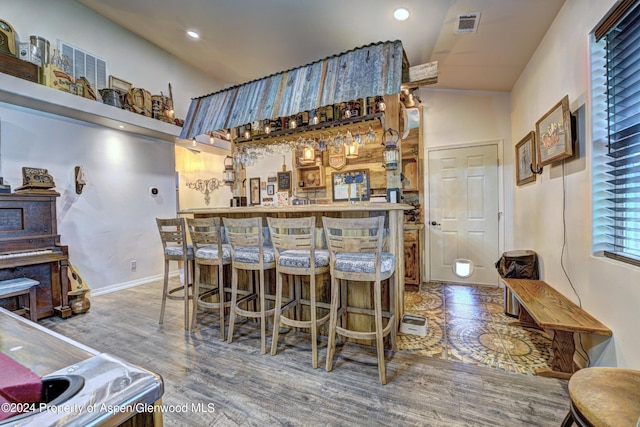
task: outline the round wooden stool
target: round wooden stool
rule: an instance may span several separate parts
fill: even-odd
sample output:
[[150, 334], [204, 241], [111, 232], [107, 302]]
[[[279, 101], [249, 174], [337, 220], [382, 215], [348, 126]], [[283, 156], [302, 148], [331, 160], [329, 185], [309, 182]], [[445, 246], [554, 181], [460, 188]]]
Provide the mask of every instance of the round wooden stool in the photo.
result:
[[571, 408], [562, 424], [563, 427], [571, 426], [574, 422], [580, 426], [592, 426], [596, 427], [615, 426], [636, 426], [640, 419], [640, 371], [621, 368], [600, 367], [582, 369], [573, 374], [569, 382], [568, 388], [571, 399]]

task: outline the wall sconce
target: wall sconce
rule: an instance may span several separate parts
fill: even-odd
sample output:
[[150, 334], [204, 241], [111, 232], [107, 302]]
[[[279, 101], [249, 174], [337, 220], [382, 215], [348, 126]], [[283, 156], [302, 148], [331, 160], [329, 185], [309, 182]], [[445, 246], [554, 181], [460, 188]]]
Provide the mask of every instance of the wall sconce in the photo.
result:
[[395, 130], [390, 128], [384, 133], [388, 135], [386, 141], [384, 144], [383, 159], [384, 163], [383, 166], [388, 170], [395, 170], [398, 168], [399, 154], [399, 150], [397, 144], [399, 137], [399, 133]]
[[223, 172], [223, 178], [224, 184], [229, 185], [233, 185], [235, 181], [235, 172], [233, 162], [233, 158], [230, 156], [226, 156], [224, 163], [225, 168]]
[[349, 144], [345, 145], [346, 151], [346, 158], [349, 159], [354, 159], [358, 157], [358, 154], [359, 144], [355, 139]]
[[311, 147], [304, 147], [303, 150], [303, 156], [301, 160], [302, 163], [309, 164], [315, 162], [315, 150]]
[[186, 186], [192, 189], [199, 191], [204, 194], [205, 205], [209, 205], [210, 201], [209, 194], [213, 191], [219, 188], [223, 185], [222, 181], [221, 181], [216, 178], [212, 178], [208, 180], [199, 179], [192, 183], [186, 183]]
[[78, 194], [82, 194], [83, 189], [86, 184], [87, 184], [86, 176], [82, 167], [83, 166], [76, 166], [75, 169], [76, 192]]

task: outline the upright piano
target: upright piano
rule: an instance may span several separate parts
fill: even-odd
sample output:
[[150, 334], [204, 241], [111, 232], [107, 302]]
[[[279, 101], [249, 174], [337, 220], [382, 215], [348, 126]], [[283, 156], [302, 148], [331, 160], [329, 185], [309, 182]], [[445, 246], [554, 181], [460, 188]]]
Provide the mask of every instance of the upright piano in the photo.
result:
[[[0, 194], [0, 287], [2, 281], [22, 277], [30, 278], [39, 282], [36, 294], [38, 319], [50, 316], [54, 314], [63, 318], [69, 317], [71, 313], [68, 300], [68, 247], [60, 244], [60, 237], [57, 233], [56, 195], [40, 194]], [[17, 302], [14, 298], [0, 301], [0, 306], [9, 310], [17, 309]]]

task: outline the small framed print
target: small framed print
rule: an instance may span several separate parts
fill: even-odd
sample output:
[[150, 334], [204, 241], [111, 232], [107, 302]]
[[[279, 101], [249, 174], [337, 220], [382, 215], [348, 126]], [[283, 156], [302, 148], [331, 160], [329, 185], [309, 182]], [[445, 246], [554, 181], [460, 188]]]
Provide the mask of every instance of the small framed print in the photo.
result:
[[131, 90], [133, 86], [132, 83], [130, 83], [126, 81], [111, 75], [109, 77], [109, 88], [119, 90], [117, 91], [124, 94], [127, 93]]
[[273, 184], [267, 184], [266, 188], [267, 194], [267, 195], [271, 196], [275, 194], [275, 185]]
[[536, 151], [538, 168], [572, 156], [573, 154], [573, 144], [571, 128], [571, 114], [569, 108], [569, 101], [568, 96], [564, 96], [561, 100], [536, 123]]
[[517, 144], [515, 149], [516, 161], [516, 184], [519, 186], [536, 180], [536, 175], [533, 171], [533, 167], [537, 167], [535, 145], [535, 132], [531, 131]]

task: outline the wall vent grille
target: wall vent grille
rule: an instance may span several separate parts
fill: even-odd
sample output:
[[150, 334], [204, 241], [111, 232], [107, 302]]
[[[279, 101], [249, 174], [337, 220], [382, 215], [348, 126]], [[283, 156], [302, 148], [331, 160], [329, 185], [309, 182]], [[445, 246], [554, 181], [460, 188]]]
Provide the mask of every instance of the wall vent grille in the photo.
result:
[[456, 15], [456, 19], [455, 34], [463, 34], [476, 33], [480, 17], [480, 12], [471, 12], [467, 13]]
[[74, 80], [80, 77], [85, 77], [96, 91], [108, 87], [107, 78], [107, 71], [108, 62], [104, 59], [100, 58], [92, 53], [80, 49], [66, 42], [59, 40], [59, 50], [61, 55], [66, 55], [71, 63], [72, 71], [72, 76]]

